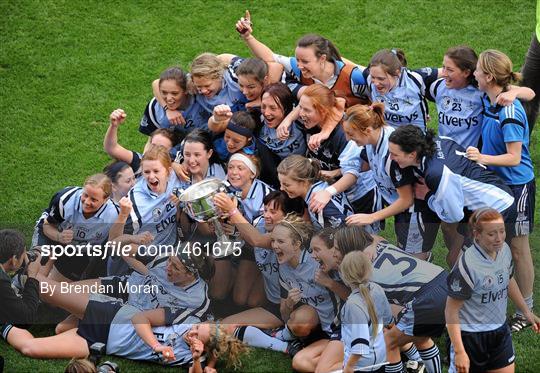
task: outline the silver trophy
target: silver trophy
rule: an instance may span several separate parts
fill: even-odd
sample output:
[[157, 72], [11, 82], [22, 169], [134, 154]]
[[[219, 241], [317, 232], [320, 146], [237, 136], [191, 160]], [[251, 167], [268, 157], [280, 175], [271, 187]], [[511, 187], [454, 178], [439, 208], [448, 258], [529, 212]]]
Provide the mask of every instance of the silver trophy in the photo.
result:
[[197, 222], [203, 222], [211, 224], [214, 228], [220, 250], [220, 255], [213, 255], [217, 257], [223, 257], [233, 254], [234, 240], [232, 240], [225, 234], [221, 225], [220, 218], [221, 211], [214, 203], [213, 199], [216, 194], [222, 192], [227, 192], [226, 186], [222, 180], [215, 178], [209, 178], [196, 183], [180, 193], [178, 196], [184, 207], [184, 211]]

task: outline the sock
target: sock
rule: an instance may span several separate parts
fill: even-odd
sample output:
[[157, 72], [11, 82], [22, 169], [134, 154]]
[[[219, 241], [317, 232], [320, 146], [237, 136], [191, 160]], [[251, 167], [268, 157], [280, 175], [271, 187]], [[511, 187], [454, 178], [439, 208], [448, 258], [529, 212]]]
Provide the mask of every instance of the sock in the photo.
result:
[[251, 326], [242, 326], [237, 329], [235, 336], [240, 340], [244, 342], [248, 345], [253, 347], [257, 347], [286, 353], [288, 343], [286, 342], [270, 336], [266, 334], [261, 330], [255, 327]]
[[11, 324], [2, 324], [0, 328], [0, 332], [3, 339], [7, 341], [7, 337], [10, 331], [13, 327], [13, 325]]
[[418, 350], [421, 358], [425, 365], [428, 373], [441, 373], [442, 371], [440, 355], [439, 349], [435, 343], [432, 347], [425, 350]]
[[[527, 306], [531, 311], [533, 307], [533, 298], [532, 293], [530, 296], [526, 297], [524, 297], [525, 302]], [[516, 308], [516, 310], [515, 314], [519, 315], [520, 316], [524, 316], [524, 314], [520, 309]]]
[[385, 372], [388, 373], [400, 373], [404, 372], [404, 367], [402, 362], [400, 361], [397, 363], [391, 363], [385, 366]]
[[286, 324], [283, 329], [279, 330], [275, 335], [275, 338], [279, 339], [283, 341], [292, 341], [296, 339], [298, 339], [298, 337], [293, 334], [290, 330]]
[[421, 358], [415, 345], [413, 343], [410, 348], [406, 351], [403, 352], [407, 357], [410, 360], [416, 361], [420, 361], [421, 359]]

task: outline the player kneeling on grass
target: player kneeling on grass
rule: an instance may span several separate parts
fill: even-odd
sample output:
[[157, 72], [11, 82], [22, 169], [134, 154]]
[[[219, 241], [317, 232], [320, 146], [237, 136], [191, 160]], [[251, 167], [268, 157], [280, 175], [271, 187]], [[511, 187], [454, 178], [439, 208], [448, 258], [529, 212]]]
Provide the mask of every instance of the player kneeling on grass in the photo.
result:
[[233, 326], [226, 328], [222, 325], [211, 323], [185, 324], [172, 324], [176, 314], [170, 308], [163, 308], [142, 312], [128, 305], [123, 306], [121, 302], [105, 302], [89, 301], [84, 314], [76, 315], [80, 318], [79, 327], [51, 337], [36, 338], [27, 331], [10, 325], [5, 325], [2, 329], [2, 337], [24, 355], [35, 358], [58, 358], [87, 357], [90, 352], [89, 347], [96, 342], [106, 343], [106, 353], [134, 360], [150, 361], [161, 364], [188, 367], [190, 373], [202, 373], [206, 358], [215, 359], [222, 358], [228, 367], [239, 367], [239, 356], [246, 351], [246, 347], [231, 334]]
[[535, 332], [540, 332], [540, 319], [529, 310], [513, 276], [512, 252], [505, 240], [506, 236], [505, 225], [502, 215], [493, 208], [483, 208], [475, 211], [468, 222], [474, 237], [474, 243], [462, 254], [448, 278], [449, 292], [446, 308], [446, 319], [448, 331], [452, 344], [450, 352], [450, 372], [468, 372], [493, 371], [509, 373], [515, 370], [515, 355], [512, 343], [510, 329], [506, 321], [507, 300], [509, 296], [516, 306], [522, 311]]

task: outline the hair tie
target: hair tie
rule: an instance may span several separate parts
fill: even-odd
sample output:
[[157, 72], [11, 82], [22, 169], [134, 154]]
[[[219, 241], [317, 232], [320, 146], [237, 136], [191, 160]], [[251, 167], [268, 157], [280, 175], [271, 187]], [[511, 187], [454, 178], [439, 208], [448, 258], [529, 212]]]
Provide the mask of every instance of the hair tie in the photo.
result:
[[240, 126], [231, 120], [230, 120], [228, 124], [227, 125], [227, 129], [246, 137], [253, 137], [253, 133], [251, 129], [244, 127]]
[[235, 160], [243, 162], [254, 175], [257, 175], [257, 168], [252, 160], [245, 155], [241, 153], [235, 153], [230, 157], [229, 162]]
[[373, 105], [369, 105], [368, 108], [369, 110], [373, 111], [374, 110], [374, 106]]
[[391, 51], [391, 53], [395, 55], [396, 57], [397, 55], [397, 50], [394, 48], [392, 48]]

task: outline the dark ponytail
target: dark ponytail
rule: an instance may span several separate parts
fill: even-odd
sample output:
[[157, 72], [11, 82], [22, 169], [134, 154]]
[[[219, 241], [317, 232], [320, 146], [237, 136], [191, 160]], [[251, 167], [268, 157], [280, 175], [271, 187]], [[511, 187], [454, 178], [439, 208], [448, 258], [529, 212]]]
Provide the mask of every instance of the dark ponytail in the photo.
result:
[[419, 127], [412, 125], [406, 125], [397, 128], [389, 137], [389, 141], [400, 146], [401, 150], [406, 153], [411, 153], [415, 151], [417, 154], [417, 160], [424, 156], [429, 157], [435, 154], [436, 151], [435, 134], [433, 130], [427, 129], [425, 135]]

